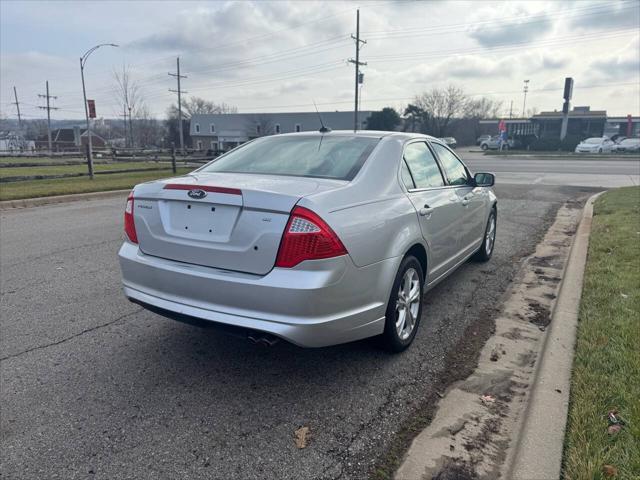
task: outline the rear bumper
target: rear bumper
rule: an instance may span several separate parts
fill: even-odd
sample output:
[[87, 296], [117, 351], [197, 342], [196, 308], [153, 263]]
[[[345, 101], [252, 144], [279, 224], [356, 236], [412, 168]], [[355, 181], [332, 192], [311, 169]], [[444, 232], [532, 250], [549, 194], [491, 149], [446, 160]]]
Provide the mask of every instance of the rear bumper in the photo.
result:
[[125, 294], [129, 299], [169, 317], [184, 321], [196, 320], [267, 332], [303, 347], [319, 347], [348, 342], [380, 334], [384, 328], [384, 317], [391, 286], [401, 258], [392, 258], [361, 268], [356, 267], [348, 256], [318, 261], [307, 261], [291, 269], [275, 268], [265, 276], [239, 273], [177, 262], [146, 255], [137, 246], [125, 241], [119, 252]]

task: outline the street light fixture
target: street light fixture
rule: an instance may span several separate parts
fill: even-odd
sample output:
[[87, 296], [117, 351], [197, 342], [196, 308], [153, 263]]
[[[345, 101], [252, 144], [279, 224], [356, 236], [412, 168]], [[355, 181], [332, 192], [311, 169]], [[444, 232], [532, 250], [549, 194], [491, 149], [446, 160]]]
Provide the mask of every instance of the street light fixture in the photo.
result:
[[94, 177], [92, 151], [92, 140], [89, 115], [87, 101], [84, 74], [84, 67], [89, 56], [96, 50], [101, 47], [105, 46], [118, 47], [118, 44], [108, 43], [100, 44], [93, 47], [83, 54], [80, 58], [80, 63], [82, 83], [83, 90], [84, 104], [87, 128], [88, 144], [88, 161], [89, 175], [92, 180]]

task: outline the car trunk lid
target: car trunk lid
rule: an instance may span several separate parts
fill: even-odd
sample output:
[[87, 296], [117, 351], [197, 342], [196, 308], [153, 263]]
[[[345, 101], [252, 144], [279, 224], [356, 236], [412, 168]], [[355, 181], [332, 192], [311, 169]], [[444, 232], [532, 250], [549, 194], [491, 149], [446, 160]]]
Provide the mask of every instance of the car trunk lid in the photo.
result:
[[140, 249], [146, 254], [188, 263], [261, 275], [267, 273], [272, 269], [275, 262], [282, 234], [292, 209], [303, 196], [329, 189], [338, 188], [345, 185], [347, 181], [312, 178], [221, 173], [196, 173], [188, 176], [138, 185], [135, 190], [134, 218]]

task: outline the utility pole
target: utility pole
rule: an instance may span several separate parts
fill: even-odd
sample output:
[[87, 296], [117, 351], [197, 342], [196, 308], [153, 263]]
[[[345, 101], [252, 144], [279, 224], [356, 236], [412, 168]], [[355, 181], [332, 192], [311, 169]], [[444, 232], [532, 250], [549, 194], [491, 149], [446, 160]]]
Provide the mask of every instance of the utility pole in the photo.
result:
[[127, 108], [126, 104], [123, 104], [123, 114], [121, 115], [123, 118], [123, 135], [125, 143], [125, 148], [127, 148], [129, 143], [128, 139], [129, 137], [127, 133]]
[[359, 69], [360, 65], [367, 65], [367, 62], [360, 62], [359, 52], [361, 43], [366, 45], [366, 41], [360, 39], [360, 28], [359, 30], [360, 22], [359, 10], [358, 8], [356, 18], [356, 35], [351, 35], [351, 38], [355, 40], [356, 50], [355, 60], [350, 58], [347, 62], [355, 64], [355, 91], [354, 114], [354, 131], [357, 131], [358, 127], [358, 111], [359, 103], [358, 99], [359, 87], [359, 76], [360, 72]]
[[50, 106], [50, 98], [57, 99], [57, 96], [51, 96], [49, 93], [49, 85], [47, 79], [46, 84], [46, 94], [38, 94], [38, 97], [46, 98], [46, 107], [39, 107], [40, 109], [47, 110], [47, 122], [48, 144], [49, 154], [52, 155], [52, 139], [51, 135], [50, 112], [52, 110], [56, 110], [58, 109]]
[[18, 100], [16, 87], [14, 86], [13, 88], [14, 92], [14, 96], [15, 100], [14, 104], [15, 104], [17, 109], [18, 123], [19, 130], [21, 130], [22, 125], [21, 124], [21, 115], [19, 106], [19, 102]]
[[129, 116], [129, 132], [131, 147], [134, 148], [133, 125], [132, 127], [132, 107], [130, 106], [128, 106]]
[[526, 103], [526, 98], [529, 87], [529, 81], [531, 80], [525, 79], [524, 82], [523, 90], [524, 96], [523, 103], [522, 118], [526, 118], [526, 109], [525, 111]]
[[169, 89], [170, 93], [171, 92], [177, 93], [178, 97], [179, 128], [180, 150], [183, 157], [185, 152], [184, 149], [183, 124], [182, 119], [181, 98], [181, 94], [186, 92], [181, 90], [181, 78], [187, 78], [187, 75], [180, 75], [180, 59], [181, 58], [177, 57], [177, 73], [168, 73], [168, 75], [177, 78], [177, 90]]
[[512, 118], [513, 104], [513, 100], [511, 100], [510, 105], [509, 116], [510, 120]]

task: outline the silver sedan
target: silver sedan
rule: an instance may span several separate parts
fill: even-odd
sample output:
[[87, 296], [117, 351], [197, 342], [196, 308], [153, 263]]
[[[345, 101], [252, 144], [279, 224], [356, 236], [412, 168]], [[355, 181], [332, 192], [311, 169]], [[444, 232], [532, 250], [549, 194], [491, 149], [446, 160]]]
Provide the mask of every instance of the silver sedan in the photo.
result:
[[337, 131], [269, 136], [250, 141], [185, 176], [137, 185], [128, 197], [124, 218], [126, 239], [119, 252], [125, 295], [134, 302], [164, 316], [189, 323], [215, 326], [268, 345], [281, 338], [303, 347], [320, 347], [377, 336], [390, 351], [402, 351], [412, 343], [422, 317], [422, 295], [471, 257], [482, 262], [491, 259], [496, 237], [497, 200], [491, 188], [495, 180], [491, 173], [471, 173], [453, 151], [438, 139], [418, 134], [366, 131], [357, 133]]

